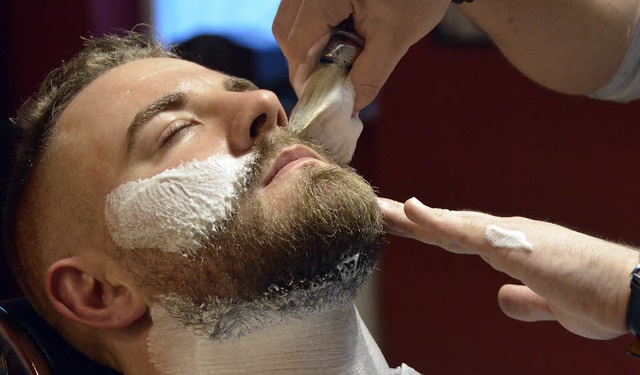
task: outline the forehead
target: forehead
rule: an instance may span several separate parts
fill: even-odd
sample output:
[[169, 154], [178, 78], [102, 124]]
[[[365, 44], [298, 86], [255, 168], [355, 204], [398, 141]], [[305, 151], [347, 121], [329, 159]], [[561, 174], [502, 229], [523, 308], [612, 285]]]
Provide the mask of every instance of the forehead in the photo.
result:
[[151, 58], [130, 62], [110, 70], [100, 76], [82, 90], [71, 102], [61, 115], [51, 140], [50, 149], [52, 153], [57, 153], [70, 168], [92, 175], [89, 179], [97, 185], [113, 185], [110, 180], [115, 178], [126, 157], [126, 135], [128, 127], [137, 112], [159, 98], [171, 92], [180, 91], [196, 96], [205, 95], [213, 90], [224, 90], [224, 82], [228, 76], [184, 60], [167, 58]]
[[[167, 58], [151, 58], [130, 62], [110, 70], [99, 77], [82, 90], [64, 111], [57, 126], [59, 130], [64, 132], [78, 130], [96, 130], [104, 121], [95, 121], [100, 119], [111, 120], [127, 117], [132, 118], [137, 110], [171, 91], [180, 91], [197, 93], [212, 89], [221, 89], [226, 75], [184, 60]], [[86, 127], [86, 122], [91, 122], [92, 126]]]
[[138, 110], [170, 92], [181, 91], [196, 95], [212, 90], [222, 90], [226, 76], [219, 72], [213, 71], [194, 63], [178, 59], [164, 58], [151, 58], [130, 62], [110, 70], [100, 76], [80, 92], [63, 112], [56, 127], [58, 132], [68, 135], [75, 134], [82, 134], [81, 138], [92, 140], [91, 134], [101, 134], [97, 139], [100, 143], [104, 143], [113, 137], [104, 138], [103, 131], [112, 133], [122, 127], [126, 127]]

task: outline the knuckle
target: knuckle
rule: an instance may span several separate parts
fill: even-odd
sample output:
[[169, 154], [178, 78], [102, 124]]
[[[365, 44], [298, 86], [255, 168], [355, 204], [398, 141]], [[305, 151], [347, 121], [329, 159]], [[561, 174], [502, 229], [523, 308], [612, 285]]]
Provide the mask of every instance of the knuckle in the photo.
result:
[[296, 34], [295, 34], [289, 33], [291, 34], [288, 34], [285, 40], [286, 42], [286, 44], [290, 49], [295, 50], [298, 48], [299, 44], [299, 39]]
[[469, 218], [465, 217], [463, 221], [461, 233], [462, 238], [465, 243], [469, 242], [470, 237], [471, 238], [475, 228], [473, 222]]
[[460, 234], [459, 232], [461, 242], [466, 246], [475, 248], [478, 244], [478, 234], [477, 232], [478, 226], [474, 217], [470, 214], [462, 211], [461, 215]]
[[279, 23], [275, 21], [273, 22], [271, 29], [272, 33], [277, 42], [279, 43], [284, 39], [285, 31], [284, 27]]

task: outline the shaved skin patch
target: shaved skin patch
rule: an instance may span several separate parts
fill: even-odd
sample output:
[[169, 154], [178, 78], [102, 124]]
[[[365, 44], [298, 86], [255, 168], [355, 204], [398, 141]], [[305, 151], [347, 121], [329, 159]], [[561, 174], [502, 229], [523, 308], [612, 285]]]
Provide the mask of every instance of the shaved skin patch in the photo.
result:
[[491, 224], [486, 227], [484, 238], [494, 247], [505, 248], [514, 250], [533, 251], [533, 246], [526, 238], [524, 232], [504, 229], [496, 225]]
[[239, 193], [254, 155], [248, 154], [241, 157], [234, 157], [230, 155], [215, 155], [203, 160], [196, 160], [185, 163], [175, 168], [166, 170], [150, 178], [127, 182], [114, 189], [106, 198], [105, 213], [108, 228], [112, 238], [116, 244], [125, 249], [144, 248], [156, 248], [167, 252], [180, 253], [189, 252], [202, 246], [200, 240], [210, 234], [219, 232], [220, 226], [232, 213]]

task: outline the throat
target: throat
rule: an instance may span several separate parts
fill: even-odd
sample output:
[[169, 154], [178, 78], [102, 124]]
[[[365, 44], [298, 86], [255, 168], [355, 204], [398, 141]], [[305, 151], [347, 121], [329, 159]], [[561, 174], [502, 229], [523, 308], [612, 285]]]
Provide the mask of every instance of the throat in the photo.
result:
[[249, 373], [272, 374], [314, 374], [321, 373], [344, 374], [389, 374], [389, 368], [378, 347], [370, 335], [353, 304], [350, 303], [330, 310], [318, 312], [297, 318], [286, 318], [240, 337], [212, 341], [207, 337], [197, 334], [172, 317], [160, 307], [156, 306], [152, 309], [153, 324], [148, 339], [149, 357], [159, 374], [230, 374]]

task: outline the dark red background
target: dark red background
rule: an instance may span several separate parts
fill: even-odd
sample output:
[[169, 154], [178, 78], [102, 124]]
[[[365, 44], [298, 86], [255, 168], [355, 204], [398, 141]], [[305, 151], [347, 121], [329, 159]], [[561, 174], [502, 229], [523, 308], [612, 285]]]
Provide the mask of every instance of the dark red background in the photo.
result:
[[[640, 178], [637, 170], [640, 104], [618, 105], [556, 94], [535, 85], [515, 71], [493, 47], [446, 46], [428, 38], [412, 48], [391, 77], [381, 95], [378, 119], [368, 123], [354, 164], [387, 196], [401, 201], [415, 195], [431, 206], [455, 209], [475, 209], [501, 215], [517, 215], [552, 221], [609, 239], [640, 244], [636, 213], [640, 207], [637, 192]], [[640, 369], [640, 361], [627, 358], [623, 351], [631, 336], [605, 342], [592, 341], [569, 334], [555, 323], [526, 324], [511, 320], [500, 313], [495, 296], [500, 285], [513, 281], [491, 269], [477, 257], [446, 254], [443, 250], [391, 237], [383, 255], [381, 301], [383, 338], [381, 345], [391, 365], [406, 362], [423, 373], [448, 374], [630, 373]], [[9, 117], [50, 69], [79, 49], [81, 35], [100, 34], [112, 28], [130, 28], [141, 19], [138, 3], [126, 0], [50, 1], [4, 0], [0, 5], [1, 119]], [[1, 268], [1, 298], [17, 294], [5, 270]], [[3, 142], [3, 153], [10, 152], [11, 145]], [[10, 134], [4, 127], [2, 137]]]
[[[84, 1], [62, 0], [51, 1], [39, 0], [1, 0], [0, 6], [0, 179], [6, 179], [9, 167], [8, 156], [14, 148], [11, 139], [14, 133], [9, 125], [8, 118], [14, 115], [24, 100], [37, 89], [38, 85], [48, 72], [70, 57], [81, 48], [82, 43], [81, 36], [96, 35], [119, 29], [129, 29], [139, 22], [142, 8], [137, 1], [123, 0], [88, 0]], [[7, 265], [0, 260], [0, 298], [15, 296], [20, 294], [8, 271]], [[4, 192], [0, 191], [0, 199], [4, 200]], [[0, 187], [4, 190], [4, 182]]]
[[[640, 244], [637, 214], [640, 205], [638, 196], [639, 126], [640, 106], [605, 103], [553, 93], [529, 81], [518, 72], [493, 48], [444, 46], [432, 40], [424, 40], [411, 49], [392, 75], [381, 96], [380, 117], [375, 129], [375, 165], [373, 174], [382, 194], [402, 201], [415, 195], [428, 205], [453, 209], [473, 209], [504, 216], [522, 216], [551, 221], [611, 240]], [[564, 331], [558, 324], [549, 322], [530, 324], [514, 321], [501, 314], [496, 298], [499, 287], [514, 280], [493, 270], [477, 257], [448, 254], [439, 249], [391, 237], [383, 258], [382, 279], [383, 350], [391, 364], [403, 361], [426, 373], [449, 374], [631, 373], [640, 369], [640, 361], [625, 357], [625, 345], [633, 340], [631, 336], [605, 342], [587, 340]]]

